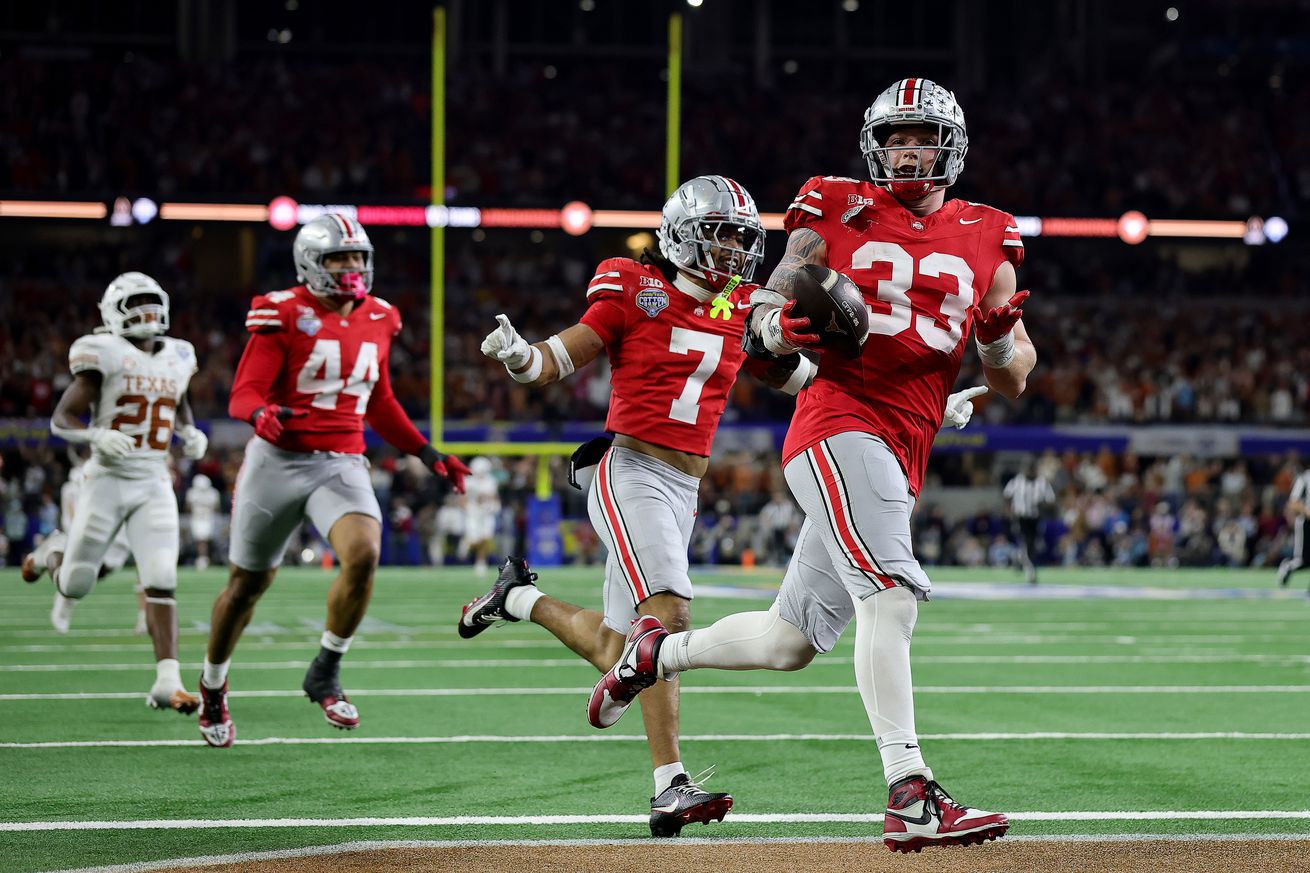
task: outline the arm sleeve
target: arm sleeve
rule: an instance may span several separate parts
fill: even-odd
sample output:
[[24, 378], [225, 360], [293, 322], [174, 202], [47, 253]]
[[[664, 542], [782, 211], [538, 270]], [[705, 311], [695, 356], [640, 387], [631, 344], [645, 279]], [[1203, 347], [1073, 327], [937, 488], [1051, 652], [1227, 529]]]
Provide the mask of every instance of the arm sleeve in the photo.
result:
[[389, 360], [383, 360], [380, 365], [378, 382], [371, 395], [365, 416], [367, 422], [386, 442], [408, 454], [416, 454], [429, 442], [413, 424], [395, 396], [389, 377]]
[[284, 334], [261, 332], [252, 334], [239, 362], [229, 400], [228, 414], [231, 418], [248, 422], [256, 410], [267, 403], [267, 398], [278, 373], [282, 370], [286, 356]]
[[801, 188], [784, 215], [784, 230], [789, 233], [801, 227], [808, 227], [826, 238], [823, 225], [827, 213], [832, 210], [842, 208], [837, 203], [825, 203], [824, 181], [823, 177], [816, 176], [809, 179]]

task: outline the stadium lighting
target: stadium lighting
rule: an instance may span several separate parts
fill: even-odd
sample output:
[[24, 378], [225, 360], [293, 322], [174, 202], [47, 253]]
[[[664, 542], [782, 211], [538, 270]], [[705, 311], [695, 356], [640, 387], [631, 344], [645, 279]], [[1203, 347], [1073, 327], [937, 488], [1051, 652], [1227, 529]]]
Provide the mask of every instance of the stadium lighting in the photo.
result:
[[134, 219], [142, 225], [147, 224], [157, 216], [158, 212], [158, 206], [151, 198], [141, 197], [132, 202], [131, 213]]
[[686, 0], [688, 6], [694, 8], [698, 8], [702, 6], [704, 0]]
[[1145, 240], [1150, 230], [1146, 216], [1138, 211], [1130, 211], [1123, 214], [1118, 222], [1117, 231], [1121, 240], [1131, 245], [1139, 244]]
[[1288, 226], [1286, 221], [1280, 217], [1274, 216], [1266, 219], [1264, 223], [1264, 230], [1267, 240], [1271, 243], [1279, 243], [1285, 238], [1288, 232]]
[[1165, 16], [1166, 20], [1173, 22], [1178, 20], [1180, 14], [1178, 9], [1175, 7], [1168, 7], [1165, 12]]

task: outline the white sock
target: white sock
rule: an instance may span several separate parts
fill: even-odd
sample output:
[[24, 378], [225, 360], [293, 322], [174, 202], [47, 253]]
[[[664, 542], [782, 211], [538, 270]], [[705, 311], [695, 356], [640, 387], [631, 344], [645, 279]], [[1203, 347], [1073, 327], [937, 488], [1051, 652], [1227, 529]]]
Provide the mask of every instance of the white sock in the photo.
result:
[[330, 650], [344, 655], [348, 650], [353, 640], [353, 636], [349, 637], [341, 637], [327, 630], [325, 630], [321, 638], [321, 646]]
[[912, 591], [902, 587], [897, 587], [870, 596], [856, 603], [855, 671], [858, 685], [883, 762], [885, 778], [889, 784], [917, 773], [932, 779], [932, 773], [923, 760], [915, 727], [910, 652], [910, 644], [917, 613], [917, 601]]
[[732, 614], [703, 629], [671, 634], [662, 642], [659, 654], [659, 676], [663, 677], [691, 669], [708, 668], [737, 670], [762, 669], [785, 671], [800, 669], [811, 661], [816, 651], [803, 633], [781, 617], [776, 605], [766, 612], [747, 612]]
[[685, 769], [680, 761], [656, 767], [654, 771], [655, 796], [657, 797], [669, 788], [673, 779], [678, 775], [685, 772]]
[[202, 675], [202, 683], [209, 689], [221, 689], [226, 681], [226, 678], [231, 661], [230, 659], [218, 664], [212, 664], [207, 657], [203, 662]]
[[181, 687], [179, 660], [166, 657], [157, 661], [156, 666], [156, 682], [167, 682]]
[[56, 591], [54, 605], [61, 615], [67, 617], [71, 612], [77, 601], [71, 599]]
[[531, 612], [536, 603], [545, 594], [534, 585], [529, 584], [516, 587], [507, 594], [505, 602], [505, 610], [511, 616], [520, 620], [531, 620]]

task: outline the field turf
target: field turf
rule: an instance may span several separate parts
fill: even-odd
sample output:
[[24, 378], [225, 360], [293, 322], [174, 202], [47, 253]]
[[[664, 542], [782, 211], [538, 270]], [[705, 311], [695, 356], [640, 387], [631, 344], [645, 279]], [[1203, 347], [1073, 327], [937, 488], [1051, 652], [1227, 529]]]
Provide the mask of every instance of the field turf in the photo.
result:
[[[14, 569], [0, 572], [0, 870], [39, 871], [369, 840], [631, 839], [647, 837], [650, 764], [635, 711], [611, 731], [594, 731], [585, 721], [585, 701], [597, 674], [539, 628], [525, 623], [499, 626], [468, 642], [454, 632], [460, 605], [487, 586], [466, 569], [381, 570], [369, 618], [342, 667], [345, 686], [362, 713], [361, 730], [334, 732], [298, 691], [305, 666], [316, 650], [329, 575], [318, 569], [284, 569], [238, 648], [231, 675], [238, 745], [229, 751], [206, 748], [191, 718], [148, 710], [143, 697], [153, 678], [149, 640], [131, 635], [135, 607], [128, 573], [110, 577], [74, 611], [72, 632], [61, 638], [47, 624], [51, 584], [23, 585]], [[1188, 834], [1306, 835], [1310, 828], [1310, 606], [1302, 584], [1275, 591], [1271, 572], [1047, 570], [1035, 592], [1004, 571], [934, 568], [941, 594], [921, 609], [913, 648], [919, 725], [925, 756], [948, 791], [968, 803], [1013, 814], [1011, 835]], [[683, 760], [692, 772], [717, 764], [711, 788], [733, 792], [737, 803], [727, 822], [685, 831], [697, 837], [877, 837], [886, 796], [879, 759], [853, 678], [851, 630], [834, 651], [797, 674], [700, 671], [683, 676]], [[696, 625], [742, 609], [766, 609], [777, 571], [697, 573]], [[181, 572], [182, 675], [194, 691], [211, 603], [226, 572]], [[585, 606], [600, 602], [597, 568], [543, 571], [542, 588]]]

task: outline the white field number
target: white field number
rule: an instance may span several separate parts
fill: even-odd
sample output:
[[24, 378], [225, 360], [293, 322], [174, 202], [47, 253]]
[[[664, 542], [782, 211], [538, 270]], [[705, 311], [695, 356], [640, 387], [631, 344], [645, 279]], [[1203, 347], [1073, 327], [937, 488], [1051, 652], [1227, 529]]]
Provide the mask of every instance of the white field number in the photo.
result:
[[341, 379], [341, 343], [335, 339], [318, 339], [297, 378], [297, 391], [315, 396], [311, 404], [316, 409], [335, 410], [341, 393], [357, 397], [355, 412], [360, 415], [365, 412], [374, 386], [379, 378], [378, 348], [375, 342], [361, 342], [350, 376], [345, 379]]
[[913, 327], [928, 346], [943, 353], [951, 353], [961, 340], [963, 324], [974, 301], [973, 271], [963, 259], [955, 255], [931, 253], [919, 262], [919, 273], [929, 277], [952, 276], [958, 281], [955, 293], [946, 293], [939, 312], [947, 318], [947, 328], [940, 327], [934, 317], [926, 314], [914, 315], [909, 294], [915, 275], [914, 257], [897, 243], [867, 242], [852, 254], [851, 269], [868, 269], [878, 262], [891, 264], [891, 277], [877, 281], [877, 300], [890, 306], [889, 312], [875, 312], [870, 305], [870, 334], [894, 336]]
[[703, 356], [700, 362], [688, 378], [679, 397], [671, 402], [669, 417], [674, 420], [693, 425], [697, 423], [700, 399], [705, 383], [716, 370], [721, 359], [723, 346], [723, 336], [673, 326], [670, 341], [670, 352], [686, 355], [692, 352], [700, 352]]

